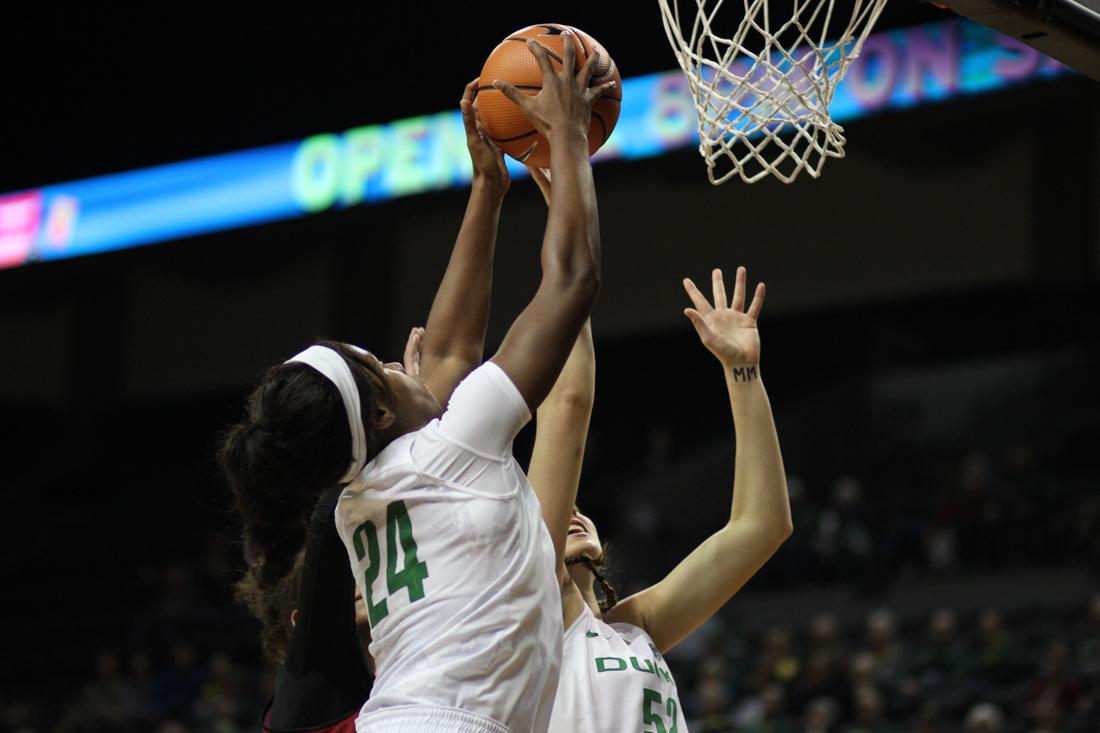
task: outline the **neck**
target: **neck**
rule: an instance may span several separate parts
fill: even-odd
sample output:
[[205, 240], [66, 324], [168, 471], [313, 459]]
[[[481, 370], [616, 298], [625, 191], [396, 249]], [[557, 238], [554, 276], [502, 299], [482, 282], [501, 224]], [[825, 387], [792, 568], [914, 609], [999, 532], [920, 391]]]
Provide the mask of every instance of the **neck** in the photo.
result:
[[395, 440], [406, 434], [413, 432], [422, 428], [439, 415], [427, 415], [425, 416], [420, 416], [408, 423], [396, 421], [389, 427], [377, 434], [377, 439], [376, 450], [368, 455], [368, 462]]
[[579, 563], [575, 563], [566, 565], [571, 578], [580, 592], [583, 599], [586, 604], [597, 618], [602, 618], [597, 597], [594, 590], [595, 577], [590, 569], [583, 564]]

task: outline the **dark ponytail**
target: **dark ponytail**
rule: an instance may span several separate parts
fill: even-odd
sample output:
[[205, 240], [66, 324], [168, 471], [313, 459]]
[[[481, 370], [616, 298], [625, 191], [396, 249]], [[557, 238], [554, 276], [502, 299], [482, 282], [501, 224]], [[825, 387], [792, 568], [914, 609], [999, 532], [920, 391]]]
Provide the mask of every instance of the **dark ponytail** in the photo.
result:
[[566, 565], [581, 564], [591, 571], [601, 591], [601, 596], [598, 600], [599, 608], [602, 616], [610, 611], [618, 602], [619, 598], [616, 590], [599, 570], [607, 565], [607, 547], [605, 546], [599, 557], [594, 560], [584, 555], [566, 561]]
[[[237, 586], [237, 595], [263, 623], [264, 650], [273, 661], [281, 658], [289, 641], [290, 613], [296, 607], [298, 572], [307, 535], [309, 511], [322, 491], [336, 485], [347, 469], [352, 456], [351, 435], [342, 399], [335, 385], [309, 365], [293, 362], [270, 367], [248, 399], [244, 419], [226, 432], [219, 459], [243, 522], [246, 573]], [[358, 386], [370, 457], [379, 449], [372, 421], [380, 401], [393, 403], [385, 377], [372, 363], [344, 344], [322, 341], [317, 343], [338, 351], [348, 364]]]

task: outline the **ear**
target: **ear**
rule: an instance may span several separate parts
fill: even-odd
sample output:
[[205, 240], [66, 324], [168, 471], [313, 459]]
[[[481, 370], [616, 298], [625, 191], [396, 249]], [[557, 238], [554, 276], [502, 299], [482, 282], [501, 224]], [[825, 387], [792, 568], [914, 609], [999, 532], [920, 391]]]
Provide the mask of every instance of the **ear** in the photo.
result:
[[372, 422], [372, 425], [375, 430], [383, 431], [392, 426], [396, 418], [396, 413], [390, 406], [379, 402], [376, 407]]
[[291, 613], [290, 622], [292, 627], [295, 627], [298, 615], [298, 609], [294, 608]]

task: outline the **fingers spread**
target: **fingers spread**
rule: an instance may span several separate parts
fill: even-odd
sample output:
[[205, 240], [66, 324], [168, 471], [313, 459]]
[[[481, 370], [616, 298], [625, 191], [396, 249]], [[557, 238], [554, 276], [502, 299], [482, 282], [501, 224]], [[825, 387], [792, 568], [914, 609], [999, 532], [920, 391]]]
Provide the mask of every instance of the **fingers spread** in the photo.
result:
[[716, 267], [712, 272], [712, 286], [714, 305], [715, 308], [721, 309], [729, 307], [725, 289], [722, 271]]
[[753, 299], [748, 310], [748, 315], [754, 319], [758, 319], [764, 303], [765, 295], [765, 284], [761, 282], [756, 287]]
[[546, 50], [543, 46], [533, 39], [528, 39], [527, 44], [528, 48], [535, 57], [539, 65], [544, 79], [552, 75], [554, 71]]
[[578, 78], [584, 88], [588, 87], [595, 70], [595, 65], [598, 58], [598, 53], [593, 48], [593, 52], [589, 54], [578, 76]]
[[563, 65], [562, 74], [564, 78], [571, 79], [575, 77], [576, 47], [572, 33], [566, 31], [561, 34], [563, 41]]
[[737, 269], [735, 279], [735, 286], [732, 307], [736, 311], [741, 313], [744, 309], [747, 272], [745, 267], [739, 266]]
[[586, 96], [589, 101], [594, 101], [602, 97], [615, 87], [617, 83], [614, 81], [609, 81], [595, 87], [591, 87], [586, 91]]
[[702, 316], [695, 309], [689, 308], [685, 308], [683, 312], [688, 317], [700, 338], [704, 340], [708, 333], [708, 329]]
[[709, 312], [713, 309], [701, 292], [698, 289], [690, 278], [685, 278], [683, 281], [684, 288], [698, 311], [704, 314]]
[[492, 85], [501, 92], [506, 97], [522, 109], [524, 108], [531, 98], [528, 95], [520, 93], [511, 83], [501, 80], [495, 80]]

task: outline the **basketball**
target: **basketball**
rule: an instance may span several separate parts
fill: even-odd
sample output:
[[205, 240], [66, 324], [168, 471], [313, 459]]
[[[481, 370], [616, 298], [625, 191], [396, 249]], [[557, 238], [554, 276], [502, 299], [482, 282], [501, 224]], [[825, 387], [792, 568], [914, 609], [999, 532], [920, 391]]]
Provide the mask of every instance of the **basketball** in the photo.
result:
[[[564, 47], [563, 29], [572, 32], [576, 39], [576, 71], [580, 70], [591, 53], [596, 55], [595, 68], [589, 86], [597, 86], [608, 81], [621, 81], [620, 73], [607, 51], [592, 37], [576, 28], [559, 24], [541, 24], [524, 28], [510, 35], [491, 52], [481, 71], [477, 99], [482, 124], [491, 139], [501, 150], [517, 160], [536, 167], [548, 167], [550, 163], [550, 150], [548, 141], [538, 133], [517, 106], [491, 85], [497, 79], [510, 82], [517, 90], [532, 96], [538, 94], [542, 86], [542, 74], [537, 60], [527, 46], [527, 40], [533, 38], [546, 50], [555, 69], [561, 69]], [[590, 155], [594, 154], [610, 136], [618, 120], [621, 102], [621, 84], [617, 84], [593, 104], [588, 136]]]

